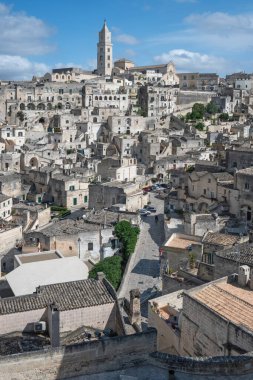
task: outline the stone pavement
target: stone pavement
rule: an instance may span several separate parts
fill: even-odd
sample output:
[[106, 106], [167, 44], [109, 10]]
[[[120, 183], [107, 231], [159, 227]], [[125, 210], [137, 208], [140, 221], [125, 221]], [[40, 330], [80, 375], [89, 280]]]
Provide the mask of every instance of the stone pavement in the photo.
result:
[[[124, 277], [122, 285], [118, 294], [118, 298], [125, 298], [129, 299], [129, 293], [131, 289], [139, 288], [141, 293], [142, 315], [145, 321], [147, 317], [147, 300], [158, 295], [161, 288], [161, 284], [159, 260], [159, 248], [164, 242], [164, 201], [155, 198], [155, 194], [150, 193], [150, 198], [151, 204], [156, 207], [157, 213], [142, 218], [141, 230], [134, 255], [130, 259], [130, 264], [127, 272]], [[172, 218], [170, 222], [172, 233], [176, 232], [180, 228], [181, 220]], [[155, 215], [158, 215], [159, 219], [157, 223], [155, 221]]]

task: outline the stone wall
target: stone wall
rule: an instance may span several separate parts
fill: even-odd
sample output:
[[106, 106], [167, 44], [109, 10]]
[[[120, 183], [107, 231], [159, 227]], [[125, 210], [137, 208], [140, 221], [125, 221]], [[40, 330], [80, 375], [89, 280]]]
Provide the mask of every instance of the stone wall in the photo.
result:
[[6, 230], [0, 233], [0, 254], [5, 252], [15, 247], [16, 244], [16, 240], [21, 240], [22, 238], [22, 228], [23, 227], [19, 226], [8, 230]]
[[199, 277], [204, 281], [213, 281], [214, 277], [214, 270], [215, 270], [213, 265], [208, 264], [201, 262], [199, 263], [198, 272], [198, 277]]
[[239, 253], [238, 256], [238, 262], [231, 260], [227, 259], [217, 255], [214, 253], [213, 257], [214, 269], [214, 280], [230, 275], [234, 273], [238, 273], [239, 271]]
[[251, 352], [246, 355], [229, 357], [198, 358], [197, 357], [191, 358], [178, 356], [158, 352], [151, 355], [150, 364], [154, 364], [151, 359], [155, 360], [155, 365], [163, 368], [167, 370], [168, 375], [167, 379], [170, 380], [235, 380], [251, 380], [253, 377], [253, 356]]
[[114, 331], [115, 321], [115, 303], [109, 303], [111, 304], [99, 305], [94, 307], [90, 307], [70, 310], [60, 311], [60, 333], [71, 331], [75, 330], [82, 326], [92, 326], [92, 328], [103, 330], [106, 328], [112, 328]]
[[0, 380], [7, 380], [14, 379], [17, 380], [41, 380], [70, 379], [78, 376], [125, 368], [129, 366], [133, 366], [146, 360], [149, 353], [156, 351], [156, 333], [155, 329], [150, 329], [144, 333], [140, 333], [121, 337], [108, 338], [60, 348], [20, 354], [0, 358]]
[[25, 332], [32, 332], [33, 330], [33, 323], [37, 322], [41, 320], [46, 322], [46, 317], [45, 308], [43, 309], [26, 311], [24, 312], [19, 312], [11, 314], [1, 314], [0, 317], [0, 335], [7, 334], [13, 332], [19, 331], [20, 332], [24, 331]]

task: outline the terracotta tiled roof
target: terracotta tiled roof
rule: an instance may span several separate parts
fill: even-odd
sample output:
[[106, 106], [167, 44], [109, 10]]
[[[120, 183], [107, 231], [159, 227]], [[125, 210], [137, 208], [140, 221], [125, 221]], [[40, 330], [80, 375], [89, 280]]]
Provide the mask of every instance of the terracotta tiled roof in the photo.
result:
[[220, 283], [208, 285], [203, 289], [193, 295], [193, 297], [202, 303], [227, 320], [237, 325], [243, 326], [253, 331], [253, 291], [248, 288], [242, 288], [238, 287], [233, 284], [226, 283]]

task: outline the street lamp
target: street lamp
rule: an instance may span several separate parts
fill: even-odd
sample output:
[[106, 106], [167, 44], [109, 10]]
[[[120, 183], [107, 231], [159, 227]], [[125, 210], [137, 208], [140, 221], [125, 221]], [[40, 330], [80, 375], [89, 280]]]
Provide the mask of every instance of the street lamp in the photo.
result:
[[80, 244], [81, 240], [79, 236], [78, 241], [78, 256], [80, 260]]

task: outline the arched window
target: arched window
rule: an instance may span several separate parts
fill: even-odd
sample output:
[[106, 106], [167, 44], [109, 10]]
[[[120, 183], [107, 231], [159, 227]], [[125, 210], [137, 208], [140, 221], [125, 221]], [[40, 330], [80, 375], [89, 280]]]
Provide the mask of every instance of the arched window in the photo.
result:
[[93, 120], [94, 123], [98, 122], [97, 121], [97, 117], [94, 117]]
[[95, 100], [98, 100], [98, 96], [95, 96]]
[[107, 96], [104, 96], [104, 100], [107, 100]]

